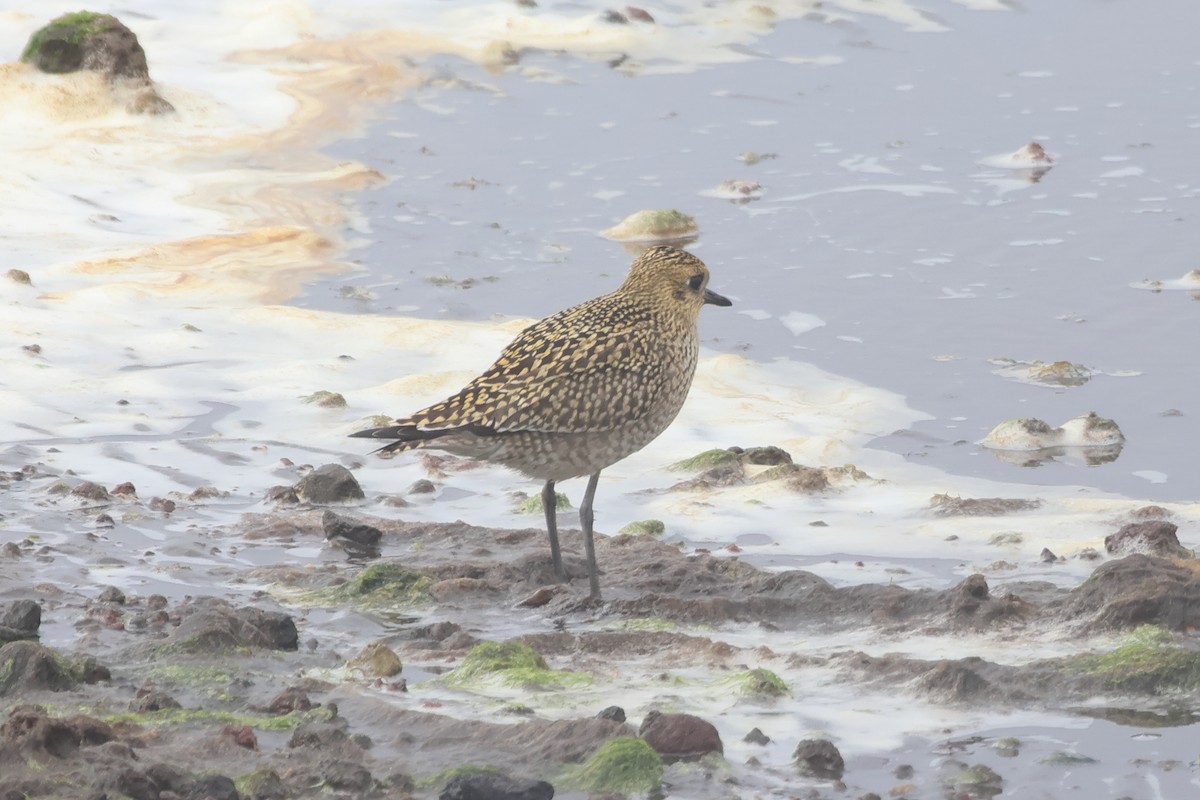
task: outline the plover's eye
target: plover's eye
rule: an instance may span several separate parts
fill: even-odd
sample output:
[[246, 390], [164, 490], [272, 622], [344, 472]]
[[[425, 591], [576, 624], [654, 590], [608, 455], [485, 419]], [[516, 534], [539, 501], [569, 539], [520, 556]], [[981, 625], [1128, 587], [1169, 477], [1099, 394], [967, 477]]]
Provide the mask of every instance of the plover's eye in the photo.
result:
[[703, 274], [696, 274], [691, 277], [688, 282], [689, 288], [693, 291], [699, 291], [702, 286], [704, 278]]

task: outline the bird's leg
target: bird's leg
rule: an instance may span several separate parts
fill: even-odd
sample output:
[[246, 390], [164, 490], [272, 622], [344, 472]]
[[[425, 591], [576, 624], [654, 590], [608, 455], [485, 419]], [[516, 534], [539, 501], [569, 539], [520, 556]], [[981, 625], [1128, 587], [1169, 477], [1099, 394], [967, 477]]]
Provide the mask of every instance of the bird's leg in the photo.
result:
[[554, 480], [547, 480], [541, 493], [550, 545], [554, 572], [555, 576], [561, 580], [566, 581], [566, 576], [562, 564], [556, 521], [556, 503], [555, 484]]
[[590, 598], [594, 600], [600, 600], [600, 592], [598, 572], [593, 535], [593, 501], [600, 474], [599, 470], [590, 476], [579, 510], [581, 525], [584, 538], [584, 545], [589, 571]]

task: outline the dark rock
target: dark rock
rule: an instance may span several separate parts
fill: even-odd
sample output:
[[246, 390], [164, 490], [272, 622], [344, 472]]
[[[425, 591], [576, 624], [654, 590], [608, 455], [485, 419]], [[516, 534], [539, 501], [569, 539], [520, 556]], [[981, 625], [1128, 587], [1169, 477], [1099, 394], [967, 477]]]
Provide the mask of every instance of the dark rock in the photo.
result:
[[1139, 553], [1166, 558], [1192, 558], [1192, 552], [1181, 546], [1177, 537], [1177, 525], [1165, 520], [1153, 520], [1126, 524], [1118, 532], [1105, 537], [1105, 550], [1111, 554], [1118, 555]]
[[261, 768], [250, 773], [239, 776], [239, 782], [242, 787], [242, 794], [243, 800], [283, 800], [291, 795], [286, 785], [278, 774], [273, 769]]
[[613, 705], [605, 708], [595, 716], [599, 719], [608, 719], [620, 723], [626, 722], [626, 713], [621, 707]]
[[338, 543], [349, 551], [374, 554], [379, 554], [378, 546], [382, 536], [381, 529], [338, 514], [331, 510], [325, 510], [322, 519], [322, 527], [327, 540]]
[[187, 800], [241, 800], [233, 780], [223, 775], [210, 775], [201, 777], [195, 781], [187, 796]]
[[776, 466], [786, 464], [793, 464], [793, 459], [787, 451], [775, 446], [766, 446], [764, 447], [752, 447], [744, 449], [741, 456], [744, 463], [756, 465]]
[[136, 487], [130, 482], [123, 482], [112, 489], [111, 494], [115, 495], [132, 496], [136, 496]]
[[149, 82], [149, 75], [145, 54], [134, 33], [111, 15], [87, 12], [62, 15], [34, 33], [22, 54], [21, 60], [32, 64], [41, 71], [56, 74], [68, 73], [84, 69], [102, 72], [110, 79], [123, 78]]
[[374, 785], [374, 779], [369, 770], [362, 765], [342, 760], [338, 760], [326, 766], [322, 772], [325, 785], [337, 792], [351, 792], [360, 797]]
[[51, 718], [43, 707], [34, 705], [19, 705], [11, 711], [6, 721], [0, 727], [0, 740], [3, 744], [17, 747], [28, 758], [40, 761], [50, 757], [65, 759], [74, 755], [79, 748], [102, 745], [115, 739], [115, 734], [108, 724], [96, 719], [80, 715], [64, 719]]
[[412, 484], [408, 490], [408, 494], [430, 494], [436, 492], [436, 485], [427, 479], [419, 479]]
[[825, 739], [807, 739], [799, 742], [793, 754], [793, 758], [798, 769], [803, 773], [815, 777], [836, 780], [840, 780], [844, 772], [844, 760], [837, 748], [829, 741]]
[[44, 690], [63, 691], [74, 687], [82, 677], [76, 670], [76, 666], [49, 648], [37, 643], [26, 641], [13, 641], [0, 648], [0, 697], [16, 692]]
[[652, 710], [646, 716], [639, 730], [639, 735], [666, 761], [695, 759], [709, 752], [723, 753], [723, 746], [716, 728], [710, 723], [694, 715], [678, 713], [665, 714]]
[[480, 774], [458, 776], [449, 781], [439, 795], [439, 800], [551, 800], [554, 795], [554, 789], [552, 785], [544, 781], [528, 779], [516, 779], [499, 773], [484, 773]]
[[268, 488], [264, 498], [268, 502], [285, 505], [294, 505], [299, 503], [300, 499], [294, 486], [279, 485]]
[[317, 505], [346, 502], [364, 499], [365, 495], [358, 482], [347, 468], [338, 464], [327, 464], [318, 468], [300, 480], [294, 487], [299, 497], [305, 501]]
[[160, 791], [157, 785], [149, 776], [142, 772], [134, 769], [125, 769], [118, 776], [116, 782], [117, 789], [132, 800], [159, 800]]
[[91, 482], [83, 482], [70, 490], [71, 495], [88, 501], [97, 502], [111, 502], [112, 498], [105, 487], [97, 483]]
[[745, 742], [764, 746], [770, 743], [771, 739], [761, 731], [758, 727], [753, 727], [746, 735], [743, 739]]
[[18, 600], [9, 605], [0, 619], [0, 642], [4, 642], [33, 639], [37, 638], [41, 620], [41, 605], [31, 600]]
[[288, 748], [314, 748], [320, 750], [329, 750], [349, 740], [344, 722], [313, 722], [304, 724], [296, 728], [288, 742]]
[[1039, 556], [1041, 563], [1054, 563], [1058, 561], [1058, 557], [1048, 548], [1043, 548]]
[[177, 709], [182, 707], [180, 703], [167, 693], [159, 690], [153, 690], [131, 701], [130, 710], [140, 713], [152, 712], [167, 709]]
[[273, 698], [269, 705], [269, 710], [276, 714], [286, 714], [295, 711], [309, 711], [313, 706], [306, 692], [298, 687], [288, 687]]
[[193, 781], [183, 771], [172, 765], [164, 763], [157, 763], [152, 765], [145, 770], [146, 775], [151, 778], [161, 792], [172, 792], [178, 795], [187, 794]]
[[1087, 632], [1116, 630], [1151, 624], [1177, 631], [1190, 631], [1200, 627], [1200, 575], [1191, 569], [1168, 560], [1140, 554], [1135, 554], [1103, 564], [1094, 571], [1089, 579], [1070, 593], [1065, 601], [1056, 605], [1054, 609], [1064, 621], [1082, 625]]
[[118, 588], [114, 586], [107, 586], [101, 593], [98, 599], [102, 602], [110, 602], [122, 605], [126, 604], [126, 595]]
[[234, 608], [226, 601], [206, 596], [180, 607], [180, 623], [169, 638], [169, 646], [187, 652], [218, 652], [241, 647], [265, 648], [281, 650], [298, 650], [298, 632], [292, 618], [284, 613], [251, 607]]

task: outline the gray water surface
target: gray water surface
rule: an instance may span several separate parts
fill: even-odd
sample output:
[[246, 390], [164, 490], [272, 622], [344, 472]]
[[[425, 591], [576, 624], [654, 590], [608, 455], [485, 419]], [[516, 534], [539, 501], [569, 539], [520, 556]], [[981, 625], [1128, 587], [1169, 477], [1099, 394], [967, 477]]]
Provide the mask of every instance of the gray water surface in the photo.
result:
[[[634, 74], [608, 64], [550, 52], [525, 52], [519, 66], [497, 74], [450, 55], [423, 64], [431, 79], [384, 113], [365, 138], [337, 144], [336, 153], [364, 161], [393, 180], [364, 199], [369, 244], [353, 254], [362, 269], [313, 286], [300, 304], [356, 312], [461, 319], [544, 315], [615, 287], [626, 270], [630, 253], [596, 233], [641, 208], [673, 207], [696, 216], [702, 235], [692, 247], [712, 268], [714, 288], [736, 300], [733, 310], [706, 310], [701, 323], [706, 347], [758, 359], [793, 358], [907, 396], [910, 405], [934, 418], [904, 432], [880, 431], [876, 445], [957, 473], [1039, 484], [1075, 484], [1157, 500], [1194, 499], [1194, 443], [1200, 439], [1194, 360], [1186, 354], [1200, 338], [1200, 305], [1188, 292], [1150, 292], [1130, 286], [1146, 278], [1173, 279], [1196, 267], [1195, 209], [1200, 189], [1198, 67], [1194, 38], [1200, 7], [1179, 0], [1155, 4], [1069, 0], [988, 13], [938, 1], [926, 7], [952, 30], [917, 34], [881, 17], [834, 25], [814, 18], [783, 22], [746, 51], [751, 60], [667, 74]], [[1055, 425], [1092, 410], [1117, 421], [1129, 441], [1116, 462], [1093, 466], [1067, 455], [1028, 468], [1001, 461], [975, 443], [1001, 420], [1032, 415]], [[1081, 387], [1036, 387], [996, 375], [990, 358], [1078, 362], [1101, 372]], [[1056, 160], [1040, 178], [979, 163], [1037, 139]], [[765, 186], [763, 198], [740, 204], [699, 194], [728, 178], [754, 180]], [[794, 312], [818, 316], [825, 325], [796, 335], [779, 320]], [[843, 62], [829, 66], [789, 63], [788, 58], [833, 55]], [[534, 68], [561, 76], [562, 82], [533, 81], [524, 71]], [[745, 151], [776, 155], [750, 166], [737, 158]]]

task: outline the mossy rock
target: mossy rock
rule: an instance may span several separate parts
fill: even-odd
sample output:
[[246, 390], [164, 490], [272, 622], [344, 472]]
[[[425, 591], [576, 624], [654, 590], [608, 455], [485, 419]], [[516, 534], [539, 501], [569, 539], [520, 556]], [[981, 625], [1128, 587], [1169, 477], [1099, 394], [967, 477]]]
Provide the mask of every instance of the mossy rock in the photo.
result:
[[312, 394], [302, 398], [302, 402], [327, 408], [343, 408], [347, 407], [347, 402], [342, 394], [335, 392], [324, 390], [318, 390]]
[[724, 691], [730, 691], [744, 698], [757, 699], [771, 699], [790, 696], [791, 692], [789, 686], [777, 675], [771, 671], [764, 668], [757, 668], [743, 672], [718, 680], [713, 684], [714, 688]]
[[563, 779], [564, 784], [589, 792], [616, 792], [624, 794], [643, 794], [655, 792], [661, 785], [663, 774], [663, 762], [658, 753], [645, 741], [639, 737], [625, 736], [609, 740], [600, 745], [584, 764], [568, 772]]
[[340, 585], [322, 591], [331, 600], [348, 600], [367, 606], [422, 605], [432, 600], [429, 590], [432, 581], [427, 575], [394, 562], [379, 562], [364, 569], [353, 578]]
[[651, 536], [657, 537], [662, 536], [665, 532], [665, 524], [660, 520], [652, 519], [629, 522], [618, 531], [618, 535]]
[[[517, 503], [515, 511], [522, 514], [544, 514], [544, 504], [540, 493], [530, 496]], [[574, 508], [566, 494], [561, 492], [555, 492], [556, 506], [556, 510], [569, 509]]]
[[471, 649], [458, 668], [445, 676], [444, 680], [450, 685], [465, 686], [476, 684], [498, 683], [509, 686], [518, 686], [531, 689], [552, 689], [589, 683], [593, 680], [588, 674], [550, 669], [541, 655], [527, 645], [519, 642], [482, 642]]
[[61, 74], [84, 70], [102, 71], [110, 78], [130, 78], [148, 82], [148, 69], [144, 52], [134, 33], [113, 15], [80, 10], [60, 16], [33, 33], [22, 53], [21, 61], [32, 64], [44, 73]]
[[699, 472], [717, 467], [739, 463], [741, 458], [739, 454], [729, 450], [716, 448], [704, 451], [696, 455], [671, 464], [667, 469], [674, 471]]
[[1178, 691], [1195, 691], [1200, 688], [1200, 651], [1177, 646], [1171, 633], [1154, 625], [1142, 625], [1131, 632], [1123, 643], [1107, 653], [1082, 655], [1065, 659], [1068, 667], [1103, 679], [1113, 690], [1122, 691], [1148, 692], [1157, 695]]
[[653, 631], [657, 632], [666, 631], [674, 631], [679, 627], [674, 621], [661, 617], [636, 617], [622, 620], [618, 624], [619, 627], [626, 630], [641, 631]]

